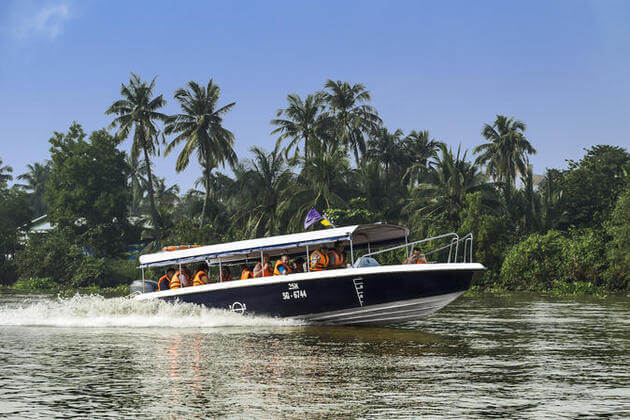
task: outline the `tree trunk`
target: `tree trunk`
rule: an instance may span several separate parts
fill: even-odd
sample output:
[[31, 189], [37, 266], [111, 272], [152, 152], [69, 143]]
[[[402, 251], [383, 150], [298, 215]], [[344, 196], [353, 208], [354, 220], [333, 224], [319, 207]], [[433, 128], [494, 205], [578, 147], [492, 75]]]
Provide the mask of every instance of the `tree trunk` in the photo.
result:
[[205, 220], [208, 202], [209, 202], [209, 189], [210, 179], [209, 181], [210, 172], [208, 171], [206, 175], [205, 186], [205, 191], [204, 200], [202, 208], [201, 218], [200, 223], [200, 227], [203, 227]]
[[150, 166], [150, 162], [147, 150], [143, 147], [144, 153], [145, 163], [147, 167], [148, 189], [148, 193], [150, 204], [152, 221], [155, 230], [159, 232], [160, 228], [159, 218], [159, 214], [156, 208], [154, 195], [152, 174]]

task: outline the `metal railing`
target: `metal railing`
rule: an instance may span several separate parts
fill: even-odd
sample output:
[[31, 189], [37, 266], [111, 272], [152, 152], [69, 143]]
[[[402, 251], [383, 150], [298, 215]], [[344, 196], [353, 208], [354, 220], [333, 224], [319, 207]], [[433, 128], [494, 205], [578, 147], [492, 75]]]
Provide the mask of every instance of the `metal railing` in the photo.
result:
[[[447, 263], [458, 263], [456, 262], [468, 263], [472, 262], [472, 248], [473, 236], [471, 232], [460, 238], [454, 231], [450, 233], [444, 234], [404, 244], [378, 251], [368, 252], [357, 259], [358, 263], [361, 259], [405, 248], [406, 255], [409, 256], [409, 249], [413, 249], [414, 246], [418, 244], [425, 243], [447, 238], [451, 238], [449, 243], [446, 245], [424, 253], [425, 257], [432, 255], [447, 249], [449, 250], [448, 254]], [[463, 241], [464, 243], [462, 261], [458, 261], [459, 253], [459, 243]]]

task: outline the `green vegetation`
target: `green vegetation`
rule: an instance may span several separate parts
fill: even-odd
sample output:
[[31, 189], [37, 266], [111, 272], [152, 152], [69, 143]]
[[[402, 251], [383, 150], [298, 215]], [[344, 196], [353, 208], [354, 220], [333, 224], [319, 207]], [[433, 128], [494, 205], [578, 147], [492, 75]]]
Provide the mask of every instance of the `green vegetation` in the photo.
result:
[[[106, 111], [116, 132], [98, 130], [88, 134], [75, 122], [65, 133], [55, 132], [50, 141], [50, 161], [31, 164], [12, 187], [12, 168], [0, 162], [0, 281], [19, 290], [86, 291], [124, 286], [137, 277], [135, 256], [127, 253], [131, 244], [142, 244], [146, 253], [171, 244], [205, 244], [301, 231], [305, 213], [314, 206], [339, 225], [380, 221], [410, 226], [413, 238], [454, 231], [460, 234], [472, 232], [475, 239], [475, 258], [489, 268], [473, 287], [475, 291], [519, 290], [573, 295], [627, 293], [630, 282], [630, 153], [614, 145], [593, 145], [579, 161], [568, 161], [568, 169], [548, 169], [543, 176], [535, 176], [528, 157], [535, 153], [535, 139], [528, 138], [525, 122], [499, 114], [494, 121], [480, 125], [484, 142], [469, 152], [435, 139], [425, 130], [402, 131], [385, 128], [365, 85], [327, 80], [320, 91], [301, 97], [293, 93], [271, 121], [271, 133], [278, 138], [272, 151], [253, 146], [250, 157], [239, 160], [234, 151], [235, 135], [224, 125], [223, 116], [238, 105], [220, 97], [220, 87], [211, 79], [206, 85], [191, 81], [172, 95], [182, 112], [172, 116], [160, 112], [167, 100], [156, 92], [156, 79], [146, 82], [133, 73], [128, 83], [122, 84], [120, 96]], [[177, 171], [198, 163], [200, 176], [193, 189], [184, 192], [153, 174], [152, 161], [163, 145], [166, 157], [174, 153], [173, 169]], [[29, 221], [46, 212], [53, 229], [45, 233], [29, 232]], [[121, 151], [121, 140], [132, 137], [131, 150]], [[231, 174], [218, 171], [227, 163]]]

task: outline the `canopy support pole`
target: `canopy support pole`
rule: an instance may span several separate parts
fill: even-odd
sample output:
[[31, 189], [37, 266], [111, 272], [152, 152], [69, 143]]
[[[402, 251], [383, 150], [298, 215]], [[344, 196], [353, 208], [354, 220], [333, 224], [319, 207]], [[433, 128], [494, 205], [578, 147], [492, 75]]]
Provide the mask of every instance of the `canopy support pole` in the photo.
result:
[[352, 266], [354, 266], [354, 262], [353, 245], [353, 241], [351, 236], [350, 239], [350, 246], [351, 262]]
[[222, 266], [221, 259], [222, 258], [218, 257], [219, 265], [219, 282], [221, 282], [223, 281], [222, 274]]
[[310, 270], [309, 247], [310, 246], [306, 245], [306, 260], [307, 272], [310, 272]]
[[146, 293], [145, 280], [145, 273], [144, 268], [143, 266], [141, 270], [142, 272], [143, 289], [143, 293]]
[[409, 256], [408, 241], [408, 235], [405, 235], [405, 247], [406, 257], [408, 260]]

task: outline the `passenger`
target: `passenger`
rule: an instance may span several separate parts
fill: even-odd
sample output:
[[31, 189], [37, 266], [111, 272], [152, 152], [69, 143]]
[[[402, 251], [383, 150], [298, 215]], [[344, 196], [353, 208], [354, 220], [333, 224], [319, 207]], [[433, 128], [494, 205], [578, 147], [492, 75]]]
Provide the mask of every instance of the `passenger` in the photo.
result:
[[254, 278], [270, 276], [274, 275], [273, 274], [273, 270], [271, 265], [269, 262], [269, 257], [266, 253], [263, 256], [263, 263], [259, 262], [256, 264], [253, 270], [253, 274]]
[[189, 282], [188, 275], [186, 268], [182, 266], [182, 270], [177, 270], [171, 278], [170, 285], [170, 289], [176, 289], [184, 287], [187, 287]]
[[318, 271], [327, 270], [329, 262], [328, 251], [326, 248], [319, 248], [312, 252], [310, 256], [310, 271]]
[[339, 241], [334, 243], [334, 248], [328, 250], [328, 257], [329, 261], [328, 265], [328, 269], [335, 269], [344, 268], [346, 264], [344, 262], [344, 248], [343, 244]]
[[183, 277], [181, 277], [182, 287], [189, 287], [193, 285], [193, 278], [188, 268], [187, 267], [183, 267]]
[[404, 264], [424, 264], [428, 263], [427, 259], [426, 259], [425, 255], [420, 252], [419, 248], [413, 248], [411, 257], [405, 259]]
[[300, 257], [295, 260], [290, 264], [292, 272], [295, 273], [299, 273], [304, 272], [304, 259]]
[[166, 290], [170, 289], [171, 278], [175, 272], [175, 269], [171, 267], [170, 266], [167, 270], [165, 275], [161, 277], [158, 281], [158, 290], [163, 291], [161, 290]]
[[211, 283], [210, 279], [208, 275], [208, 268], [206, 264], [200, 264], [197, 268], [197, 272], [193, 280], [193, 286], [205, 285]]
[[218, 280], [219, 282], [223, 282], [232, 281], [233, 279], [231, 273], [231, 272], [228, 267], [223, 267], [222, 270], [222, 272]]
[[283, 254], [280, 259], [276, 263], [274, 270], [274, 275], [287, 275], [292, 273], [292, 270], [289, 265], [289, 257], [287, 254]]
[[243, 280], [249, 279], [254, 277], [252, 272], [249, 267], [245, 264], [241, 265], [241, 275], [240, 279]]

